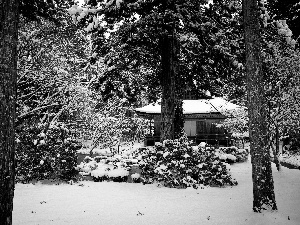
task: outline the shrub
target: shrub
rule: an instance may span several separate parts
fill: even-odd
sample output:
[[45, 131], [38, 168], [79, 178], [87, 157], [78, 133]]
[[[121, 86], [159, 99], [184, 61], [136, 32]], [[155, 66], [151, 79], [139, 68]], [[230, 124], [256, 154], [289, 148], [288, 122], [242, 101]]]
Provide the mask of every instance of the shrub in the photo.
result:
[[177, 188], [196, 187], [207, 185], [214, 186], [237, 185], [237, 181], [231, 177], [229, 173], [230, 167], [228, 163], [230, 160], [237, 161], [238, 154], [243, 154], [247, 151], [237, 149], [233, 147], [221, 150], [210, 147], [205, 147], [205, 145], [194, 146], [183, 139], [178, 140], [166, 140], [163, 145], [159, 145], [152, 147], [148, 147], [140, 148], [135, 151], [128, 152], [124, 151], [111, 157], [103, 156], [97, 156], [93, 158], [87, 156], [77, 168], [80, 174], [85, 175], [91, 175], [95, 181], [103, 181], [107, 180], [120, 181], [124, 182], [128, 179], [134, 182], [141, 182], [145, 184], [154, 183], [158, 183], [167, 187]]
[[239, 162], [243, 162], [247, 160], [249, 154], [247, 150], [243, 149], [238, 149], [237, 147], [233, 146], [229, 147], [221, 147], [217, 150], [219, 150], [219, 159], [223, 161], [225, 161], [229, 163]]
[[50, 127], [47, 130], [45, 126], [34, 126], [25, 128], [17, 134], [16, 147], [16, 181], [23, 182], [27, 182], [34, 179], [54, 179], [58, 178], [64, 180], [69, 180], [73, 178], [78, 174], [74, 167], [77, 165], [77, 155], [76, 150], [81, 147], [79, 143], [72, 139], [68, 138], [68, 131], [62, 124], [58, 124]]
[[197, 188], [199, 185], [222, 186], [227, 184], [231, 185], [235, 185], [238, 183], [228, 174], [229, 166], [227, 163], [220, 161], [217, 150], [212, 147], [204, 148], [200, 146], [196, 148], [191, 146], [188, 142], [184, 142], [180, 140], [166, 140], [163, 145], [156, 146], [154, 150], [150, 151], [144, 148], [142, 153], [143, 159], [140, 163], [140, 166], [142, 170], [142, 179], [144, 184], [149, 183], [158, 182], [165, 186], [170, 187], [182, 188], [191, 187]]

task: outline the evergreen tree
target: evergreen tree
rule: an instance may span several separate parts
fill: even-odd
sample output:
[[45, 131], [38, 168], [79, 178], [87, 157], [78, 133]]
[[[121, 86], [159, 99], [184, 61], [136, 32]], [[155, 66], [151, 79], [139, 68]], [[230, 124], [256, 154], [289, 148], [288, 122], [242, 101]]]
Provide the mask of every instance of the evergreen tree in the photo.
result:
[[[235, 6], [228, 7], [228, 1], [217, 1], [212, 5], [206, 5], [207, 1], [187, 1], [177, 0], [175, 1], [108, 1], [104, 2], [94, 1], [89, 1], [86, 7], [73, 6], [69, 11], [74, 20], [84, 25], [86, 30], [92, 33], [92, 39], [95, 53], [103, 57], [105, 62], [109, 65], [108, 77], [120, 77], [122, 72], [135, 70], [134, 74], [139, 74], [138, 68], [150, 71], [147, 77], [142, 78], [149, 93], [157, 92], [156, 97], [162, 97], [162, 134], [161, 139], [169, 138], [173, 139], [181, 131], [183, 123], [177, 122], [177, 126], [171, 125], [175, 121], [182, 121], [182, 93], [187, 86], [192, 86], [203, 91], [208, 90], [214, 94], [222, 94], [221, 87], [229, 80], [242, 80], [233, 78], [237, 74], [241, 77], [242, 73], [236, 73], [243, 68], [241, 62], [241, 53], [238, 49], [241, 42], [237, 40], [242, 34], [239, 30], [235, 31], [232, 27], [240, 27]], [[111, 29], [109, 40], [105, 37], [105, 33]], [[179, 109], [175, 114], [174, 109]], [[165, 43], [163, 49], [161, 43]], [[175, 115], [180, 116], [175, 119]]]
[[276, 210], [277, 208], [275, 197], [269, 146], [268, 115], [268, 106], [264, 89], [263, 58], [261, 53], [262, 47], [262, 39], [260, 31], [260, 15], [257, 0], [244, 0], [243, 3], [244, 27], [245, 31], [246, 63], [247, 87], [248, 101], [249, 123], [250, 148], [252, 168], [253, 194], [253, 210], [256, 212], [269, 208]]

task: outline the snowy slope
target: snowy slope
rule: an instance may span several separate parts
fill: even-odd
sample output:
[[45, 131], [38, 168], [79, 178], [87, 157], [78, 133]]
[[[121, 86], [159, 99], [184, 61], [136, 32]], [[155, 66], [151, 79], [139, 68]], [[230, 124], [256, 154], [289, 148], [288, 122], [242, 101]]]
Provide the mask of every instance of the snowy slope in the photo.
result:
[[98, 183], [86, 181], [74, 185], [64, 184], [57, 185], [53, 184], [16, 184], [14, 203], [13, 225], [34, 225], [61, 224], [84, 225], [94, 224], [129, 225], [158, 225], [165, 224], [180, 225], [187, 224], [194, 225], [199, 224], [204, 225], [208, 224], [237, 225], [247, 224], [251, 225], [286, 224], [300, 225], [300, 219], [300, 171], [287, 169], [283, 167], [281, 172], [277, 172], [274, 165], [273, 170], [278, 208], [279, 212], [266, 212], [259, 214], [252, 212], [252, 197], [251, 166], [250, 162], [233, 164], [231, 168], [233, 177], [239, 181], [239, 185], [233, 187], [219, 188], [191, 189], [171, 189], [163, 187], [159, 188], [155, 185], [145, 185], [133, 183], [124, 183], [104, 182]]

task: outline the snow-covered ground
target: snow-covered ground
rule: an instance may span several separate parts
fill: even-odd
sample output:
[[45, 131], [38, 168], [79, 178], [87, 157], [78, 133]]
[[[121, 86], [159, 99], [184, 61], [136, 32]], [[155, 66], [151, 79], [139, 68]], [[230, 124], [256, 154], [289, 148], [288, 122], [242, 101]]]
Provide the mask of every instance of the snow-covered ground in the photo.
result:
[[273, 170], [276, 198], [279, 210], [273, 212], [253, 213], [252, 208], [252, 194], [251, 165], [249, 161], [242, 163], [237, 163], [231, 166], [232, 176], [238, 180], [239, 185], [231, 187], [222, 188], [210, 187], [196, 190], [192, 188], [184, 189], [172, 189], [163, 187], [159, 188], [155, 185], [144, 185], [137, 183], [124, 183], [83, 181], [72, 185], [68, 184], [43, 183], [29, 184], [16, 184], [14, 203], [13, 220], [13, 225], [27, 225], [68, 224], [77, 225], [88, 224], [135, 225], [158, 225], [165, 224], [180, 225], [187, 224], [194, 225], [198, 224], [235, 225], [249, 224], [250, 225], [287, 224], [300, 225], [300, 170], [293, 170], [283, 167], [281, 172], [278, 172], [273, 164]]

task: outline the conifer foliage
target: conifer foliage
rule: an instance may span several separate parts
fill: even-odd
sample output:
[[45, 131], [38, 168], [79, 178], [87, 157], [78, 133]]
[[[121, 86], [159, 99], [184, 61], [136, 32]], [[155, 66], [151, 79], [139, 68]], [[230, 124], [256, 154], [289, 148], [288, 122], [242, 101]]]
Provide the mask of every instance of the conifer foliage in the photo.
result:
[[[68, 10], [75, 22], [83, 26], [85, 30], [91, 34], [94, 53], [91, 58], [92, 62], [99, 58], [104, 58], [104, 62], [108, 65], [107, 79], [120, 80], [124, 73], [130, 71], [133, 75], [137, 76], [149, 95], [150, 99], [162, 98], [162, 140], [175, 138], [177, 134], [181, 132], [180, 122], [176, 122], [177, 126], [172, 126], [173, 121], [182, 121], [182, 110], [173, 111], [181, 108], [182, 92], [187, 87], [194, 88], [204, 92], [209, 89], [212, 94], [221, 94], [224, 83], [235, 81], [241, 82], [243, 65], [239, 48], [242, 42], [237, 41], [242, 34], [238, 31], [241, 27], [235, 4], [228, 6], [229, 2], [217, 1], [208, 6], [207, 1], [187, 1], [177, 0], [175, 1], [88, 1], [84, 7], [74, 5]], [[232, 78], [239, 76], [238, 80]], [[236, 27], [236, 30], [231, 27]]]

